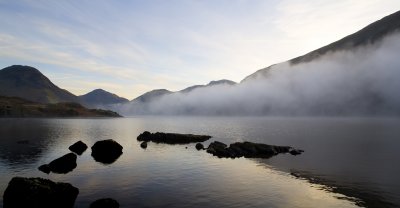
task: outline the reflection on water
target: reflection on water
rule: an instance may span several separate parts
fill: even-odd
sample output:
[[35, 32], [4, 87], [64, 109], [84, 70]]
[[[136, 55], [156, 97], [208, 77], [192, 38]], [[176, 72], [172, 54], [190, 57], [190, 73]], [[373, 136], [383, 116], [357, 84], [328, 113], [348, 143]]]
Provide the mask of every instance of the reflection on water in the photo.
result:
[[[111, 197], [119, 201], [122, 207], [327, 207], [352, 207], [363, 206], [374, 207], [376, 202], [383, 206], [399, 206], [399, 168], [396, 164], [398, 141], [400, 130], [399, 120], [393, 119], [371, 119], [279, 118], [166, 117], [139, 117], [135, 118], [103, 119], [0, 119], [0, 192], [3, 193], [12, 176], [42, 177], [57, 181], [69, 182], [81, 190], [76, 202], [77, 207], [88, 207], [91, 202], [99, 198]], [[184, 145], [170, 145], [150, 143], [145, 151], [135, 137], [145, 130], [154, 132], [158, 131], [213, 135], [212, 139], [204, 144], [217, 140], [226, 143], [231, 143], [244, 140], [279, 145], [288, 145], [303, 149], [305, 153], [299, 156], [281, 155], [268, 159], [219, 159], [204, 152], [195, 150], [194, 144]], [[123, 146], [125, 152], [114, 163], [107, 165], [95, 162], [91, 156], [91, 151], [87, 151], [77, 158], [77, 168], [65, 175], [54, 174], [46, 175], [36, 169], [42, 164], [47, 164], [61, 155], [69, 153], [68, 147], [80, 139], [90, 147], [98, 140], [113, 139]], [[302, 173], [300, 179], [291, 175], [291, 170]], [[22, 139], [30, 142], [18, 144]], [[350, 186], [351, 192], [342, 189]], [[308, 178], [319, 178], [318, 182]]]

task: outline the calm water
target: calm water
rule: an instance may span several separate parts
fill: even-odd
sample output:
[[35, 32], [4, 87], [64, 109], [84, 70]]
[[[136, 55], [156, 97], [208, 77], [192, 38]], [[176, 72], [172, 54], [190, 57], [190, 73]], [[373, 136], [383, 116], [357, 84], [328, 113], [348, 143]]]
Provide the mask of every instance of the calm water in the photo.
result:
[[[386, 118], [317, 118], [189, 117], [137, 117], [113, 119], [0, 119], [0, 192], [2, 194], [13, 176], [42, 177], [70, 183], [81, 190], [76, 202], [76, 207], [88, 207], [91, 202], [99, 198], [112, 197], [119, 201], [122, 207], [325, 207], [400, 207], [400, 167], [399, 163], [400, 133], [400, 119]], [[239, 141], [249, 141], [280, 145], [288, 145], [305, 150], [304, 154], [297, 156], [279, 155], [269, 159], [219, 159], [210, 155], [203, 151], [196, 151], [194, 145], [166, 145], [149, 143], [147, 150], [141, 149], [136, 138], [144, 130], [213, 135], [212, 141], [216, 140], [228, 143]], [[67, 174], [53, 174], [47, 175], [38, 171], [37, 167], [69, 152], [68, 146], [79, 140], [84, 141], [90, 147], [78, 159], [78, 166], [74, 171]], [[95, 162], [90, 155], [90, 148], [97, 141], [112, 138], [124, 147], [122, 156], [113, 164], [105, 165]], [[30, 142], [18, 142], [26, 139]]]

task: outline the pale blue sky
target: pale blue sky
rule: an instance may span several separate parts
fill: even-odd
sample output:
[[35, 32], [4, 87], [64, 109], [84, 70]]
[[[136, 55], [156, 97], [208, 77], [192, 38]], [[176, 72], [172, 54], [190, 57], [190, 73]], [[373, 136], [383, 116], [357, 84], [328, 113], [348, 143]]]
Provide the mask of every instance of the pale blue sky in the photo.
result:
[[374, 21], [399, 10], [400, 0], [235, 0], [146, 0], [136, 1], [82, 0], [58, 1], [44, 0], [0, 0], [0, 68], [15, 64], [31, 65], [39, 69], [56, 84], [78, 95], [86, 93], [96, 88], [101, 88], [131, 99], [151, 89], [164, 88], [171, 90], [179, 90], [191, 85], [207, 83], [212, 80], [229, 79], [238, 82], [246, 76], [261, 68], [290, 59], [330, 43], [356, 31]]

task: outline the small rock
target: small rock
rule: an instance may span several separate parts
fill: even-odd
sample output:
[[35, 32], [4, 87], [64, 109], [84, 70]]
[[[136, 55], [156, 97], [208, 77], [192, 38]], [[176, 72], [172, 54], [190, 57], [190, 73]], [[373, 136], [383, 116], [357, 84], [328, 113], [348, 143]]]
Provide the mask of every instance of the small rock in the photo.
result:
[[141, 148], [146, 149], [147, 147], [147, 142], [145, 141], [140, 144]]
[[64, 174], [69, 172], [76, 168], [77, 166], [76, 159], [77, 161], [77, 156], [73, 153], [69, 153], [65, 155], [57, 159], [56, 159], [49, 163], [49, 165], [48, 165], [51, 171], [52, 172], [56, 173], [60, 173]]
[[203, 150], [204, 148], [203, 144], [199, 143], [198, 142], [195, 146], [196, 149], [199, 150]]
[[99, 199], [95, 201], [92, 204], [91, 202], [90, 208], [119, 208], [119, 203], [115, 200], [111, 198], [106, 198], [102, 199]]
[[96, 142], [91, 148], [92, 150], [92, 157], [97, 161], [106, 164], [110, 164], [116, 161], [120, 156], [123, 152], [122, 151], [123, 147], [115, 141], [111, 139], [107, 140], [105, 140]]
[[38, 169], [43, 172], [47, 174], [48, 174], [52, 171], [51, 170], [48, 164], [43, 164], [45, 165], [41, 165]]
[[70, 150], [75, 153], [79, 155], [80, 155], [88, 148], [86, 144], [81, 141], [79, 141], [75, 143], [69, 147], [69, 151]]
[[4, 193], [3, 198], [3, 204], [4, 208], [24, 208], [28, 207], [37, 208], [55, 208], [53, 207], [62, 208], [72, 208], [79, 193], [79, 189], [67, 183], [56, 183], [50, 180], [41, 178], [30, 178], [14, 177], [9, 183]]

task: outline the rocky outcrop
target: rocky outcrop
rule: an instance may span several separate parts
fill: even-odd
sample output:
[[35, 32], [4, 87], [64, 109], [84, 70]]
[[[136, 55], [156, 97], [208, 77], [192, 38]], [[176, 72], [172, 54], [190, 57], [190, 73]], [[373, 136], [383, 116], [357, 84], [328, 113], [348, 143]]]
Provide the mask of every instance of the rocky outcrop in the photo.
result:
[[79, 155], [80, 155], [88, 148], [86, 144], [81, 141], [79, 141], [75, 143], [69, 147], [69, 151], [70, 150], [75, 153]]
[[69, 153], [59, 158], [54, 160], [47, 165], [43, 165], [38, 168], [41, 171], [48, 174], [50, 171], [54, 173], [59, 173], [63, 174], [67, 173], [71, 171], [77, 167], [77, 162], [76, 164], [77, 156], [73, 153]]
[[123, 147], [115, 141], [111, 139], [107, 140], [105, 140], [96, 142], [91, 148], [92, 150], [92, 157], [98, 162], [100, 162], [106, 164], [110, 164], [116, 161], [120, 156], [123, 152], [122, 151]]
[[145, 131], [137, 137], [138, 142], [139, 141], [144, 141], [148, 142], [151, 141], [156, 143], [177, 144], [186, 144], [190, 143], [203, 142], [211, 138], [211, 136], [205, 135], [182, 134], [174, 133], [161, 133], [163, 132], [152, 133]]
[[240, 157], [253, 158], [269, 158], [280, 153], [290, 153], [295, 152], [301, 155], [302, 150], [297, 150], [292, 148], [288, 146], [278, 146], [258, 143], [246, 142], [237, 142], [229, 145], [229, 147], [225, 144], [221, 142], [214, 141], [207, 147], [207, 152], [215, 156], [222, 158], [236, 158]]
[[79, 189], [67, 183], [56, 183], [52, 181], [47, 179], [37, 178], [30, 178], [14, 177], [10, 182], [4, 193], [3, 198], [3, 208], [23, 208], [27, 207], [32, 208], [52, 208], [56, 207], [61, 208], [72, 208], [79, 193]]
[[105, 199], [101, 199], [94, 201], [92, 204], [91, 202], [90, 208], [119, 208], [119, 203], [115, 200], [111, 198], [103, 198]]

